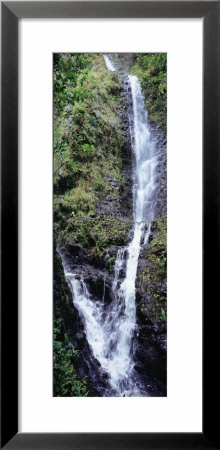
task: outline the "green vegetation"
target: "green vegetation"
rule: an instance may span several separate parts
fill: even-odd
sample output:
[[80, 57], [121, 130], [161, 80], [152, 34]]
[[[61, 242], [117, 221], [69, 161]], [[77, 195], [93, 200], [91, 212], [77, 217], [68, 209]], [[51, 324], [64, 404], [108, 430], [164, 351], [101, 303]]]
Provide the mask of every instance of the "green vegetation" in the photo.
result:
[[145, 257], [147, 261], [145, 269], [139, 273], [139, 281], [151, 298], [151, 301], [141, 304], [141, 309], [145, 316], [147, 321], [153, 319], [162, 321], [166, 321], [166, 300], [167, 296], [166, 289], [167, 265], [167, 244], [166, 240], [167, 232], [167, 220], [165, 215], [163, 218], [153, 221], [153, 227], [154, 237], [148, 248], [145, 252]]
[[76, 212], [79, 217], [87, 216], [94, 214], [95, 202], [95, 197], [92, 193], [85, 190], [79, 186], [76, 187], [66, 193], [63, 197], [62, 202], [62, 207], [63, 211], [68, 213], [72, 216], [76, 214]]
[[145, 98], [147, 110], [148, 110], [149, 118], [152, 122], [161, 124], [162, 128], [166, 131], [167, 111], [167, 53], [152, 53], [146, 54], [138, 53], [136, 56], [136, 60], [131, 70], [132, 73], [137, 75], [140, 80]]
[[69, 220], [64, 232], [59, 233], [61, 238], [64, 242], [79, 244], [82, 248], [87, 249], [103, 263], [103, 257], [105, 254], [106, 249], [112, 246], [123, 246], [127, 243], [128, 233], [132, 225], [132, 221], [126, 220], [125, 222], [115, 218], [109, 218], [103, 215], [104, 216], [98, 216], [93, 219], [78, 218]]
[[53, 359], [54, 381], [54, 396], [60, 396], [65, 397], [69, 396], [86, 397], [88, 394], [86, 386], [86, 381], [83, 379], [78, 379], [75, 372], [74, 365], [74, 360], [79, 351], [74, 349], [70, 346], [67, 334], [65, 332], [64, 323], [59, 311], [56, 308], [55, 313], [53, 330], [54, 336], [54, 344], [53, 351], [54, 355]]
[[125, 156], [123, 150], [125, 143], [121, 130], [121, 123], [119, 115], [123, 93], [122, 85], [117, 76], [112, 72], [106, 71], [103, 55], [93, 55], [81, 54], [77, 55], [65, 54], [56, 56], [54, 60], [54, 212], [55, 220], [65, 234], [66, 222], [69, 217], [90, 217], [95, 215], [97, 204], [105, 198], [106, 194], [117, 197], [118, 192], [114, 183], [110, 183], [109, 178], [119, 186], [123, 183], [124, 177], [122, 166]]
[[54, 110], [56, 115], [63, 111], [63, 108], [71, 101], [78, 100], [86, 95], [86, 93], [80, 85], [77, 89], [77, 83], [80, 76], [81, 81], [87, 74], [92, 62], [91, 56], [88, 54], [61, 54], [55, 53], [54, 57]]

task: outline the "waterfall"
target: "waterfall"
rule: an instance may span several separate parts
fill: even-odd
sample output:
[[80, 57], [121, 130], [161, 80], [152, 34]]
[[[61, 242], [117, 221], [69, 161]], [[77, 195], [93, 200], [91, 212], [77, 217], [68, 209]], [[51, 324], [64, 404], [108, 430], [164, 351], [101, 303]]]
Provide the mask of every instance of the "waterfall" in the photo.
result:
[[[140, 85], [136, 76], [128, 75], [126, 81], [132, 102], [132, 107], [129, 113], [130, 130], [132, 139], [132, 148], [134, 160], [133, 169], [133, 217], [134, 221], [133, 238], [128, 246], [118, 250], [114, 270], [114, 278], [112, 286], [112, 296], [113, 300], [110, 305], [105, 306], [104, 301], [93, 301], [82, 276], [77, 276], [70, 271], [62, 256], [65, 275], [72, 291], [74, 305], [78, 310], [84, 325], [87, 340], [94, 356], [100, 362], [102, 369], [109, 375], [109, 390], [105, 392], [107, 396], [138, 395], [147, 395], [146, 389], [143, 391], [138, 384], [134, 368], [133, 340], [137, 326], [136, 321], [135, 286], [139, 256], [142, 245], [148, 245], [151, 228], [151, 223], [154, 218], [156, 182], [155, 184], [155, 176], [156, 160], [154, 144], [152, 140], [143, 96]], [[104, 55], [107, 67], [110, 71], [116, 71], [115, 67], [109, 57]]]
[[113, 63], [109, 57], [105, 54], [104, 53], [104, 58], [106, 63], [107, 69], [111, 71], [116, 71], [116, 69]]

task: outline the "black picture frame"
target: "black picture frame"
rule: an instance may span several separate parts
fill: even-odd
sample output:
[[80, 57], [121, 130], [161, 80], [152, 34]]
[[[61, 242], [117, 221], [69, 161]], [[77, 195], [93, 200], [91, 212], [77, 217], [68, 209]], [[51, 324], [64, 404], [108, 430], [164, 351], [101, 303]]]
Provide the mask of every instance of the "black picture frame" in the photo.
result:
[[[1, 121], [1, 303], [1, 448], [10, 449], [75, 449], [89, 450], [106, 449], [215, 449], [220, 448], [218, 411], [219, 399], [218, 349], [219, 335], [218, 330], [219, 316], [217, 312], [218, 302], [218, 278], [220, 266], [219, 238], [220, 152], [220, 1], [193, 1], [105, 1], [34, 1], [8, 1], [1, 3], [2, 36]], [[203, 80], [203, 297], [203, 433], [57, 433], [18, 433], [18, 255], [18, 22], [20, 18], [67, 18], [203, 18], [204, 25], [203, 36], [204, 41]]]

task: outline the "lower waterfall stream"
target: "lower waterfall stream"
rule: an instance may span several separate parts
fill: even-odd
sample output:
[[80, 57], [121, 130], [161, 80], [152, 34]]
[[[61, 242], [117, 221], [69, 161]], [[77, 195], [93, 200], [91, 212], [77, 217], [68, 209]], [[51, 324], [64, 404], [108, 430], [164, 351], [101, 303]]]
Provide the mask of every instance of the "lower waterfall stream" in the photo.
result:
[[[139, 82], [136, 76], [126, 74], [123, 88], [130, 93], [132, 108], [128, 111], [133, 155], [133, 219], [134, 223], [133, 236], [129, 245], [118, 250], [114, 268], [114, 278], [112, 286], [112, 303], [105, 305], [103, 293], [103, 301], [94, 301], [87, 287], [82, 275], [74, 274], [69, 268], [64, 257], [61, 253], [65, 275], [71, 290], [74, 304], [78, 311], [84, 325], [85, 334], [93, 355], [99, 362], [103, 371], [109, 376], [109, 387], [106, 391], [105, 396], [138, 396], [147, 395], [146, 388], [142, 387], [137, 379], [134, 366], [134, 337], [138, 332], [136, 320], [135, 284], [137, 273], [138, 262], [141, 246], [148, 245], [151, 229], [151, 223], [154, 219], [156, 196], [156, 167], [157, 161], [154, 143], [150, 131], [147, 112], [145, 108], [144, 99]], [[109, 57], [105, 55], [107, 70], [118, 71]]]

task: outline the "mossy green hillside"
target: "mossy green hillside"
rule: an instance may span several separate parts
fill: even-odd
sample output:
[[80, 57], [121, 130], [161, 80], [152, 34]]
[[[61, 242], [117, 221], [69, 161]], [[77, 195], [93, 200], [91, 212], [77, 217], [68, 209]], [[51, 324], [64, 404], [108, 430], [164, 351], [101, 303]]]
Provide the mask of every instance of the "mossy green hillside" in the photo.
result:
[[[95, 256], [103, 265], [103, 257], [105, 257], [107, 250], [113, 246], [124, 246], [128, 241], [128, 234], [133, 224], [132, 221], [124, 219], [110, 218], [103, 216], [98, 216], [95, 218], [75, 218], [69, 220], [65, 230], [60, 233], [62, 245], [67, 244], [78, 244], [83, 249], [88, 249], [90, 254]], [[106, 266], [112, 269], [113, 258], [112, 254]], [[117, 250], [115, 249], [115, 254]]]
[[146, 106], [149, 116], [149, 118], [153, 123], [160, 124], [163, 130], [166, 131], [167, 115], [167, 53], [150, 53], [146, 54], [138, 53], [135, 58], [135, 63], [131, 69], [131, 73], [137, 75], [141, 83], [145, 99]]
[[54, 186], [54, 197], [55, 213], [59, 212], [65, 215], [89, 216], [95, 213], [96, 201], [96, 192], [105, 194], [107, 187], [112, 195], [116, 194], [116, 189], [108, 182], [108, 175], [119, 184], [123, 182], [122, 164], [123, 160], [123, 148], [126, 143], [121, 131], [120, 111], [123, 92], [122, 86], [117, 76], [112, 72], [106, 70], [103, 55], [84, 55], [83, 69], [76, 74], [73, 82], [71, 76], [75, 69], [75, 55], [60, 55], [59, 65], [55, 71], [55, 86], [62, 75], [64, 66], [66, 89], [61, 90], [68, 93], [64, 101], [60, 101], [60, 94], [54, 89]]

